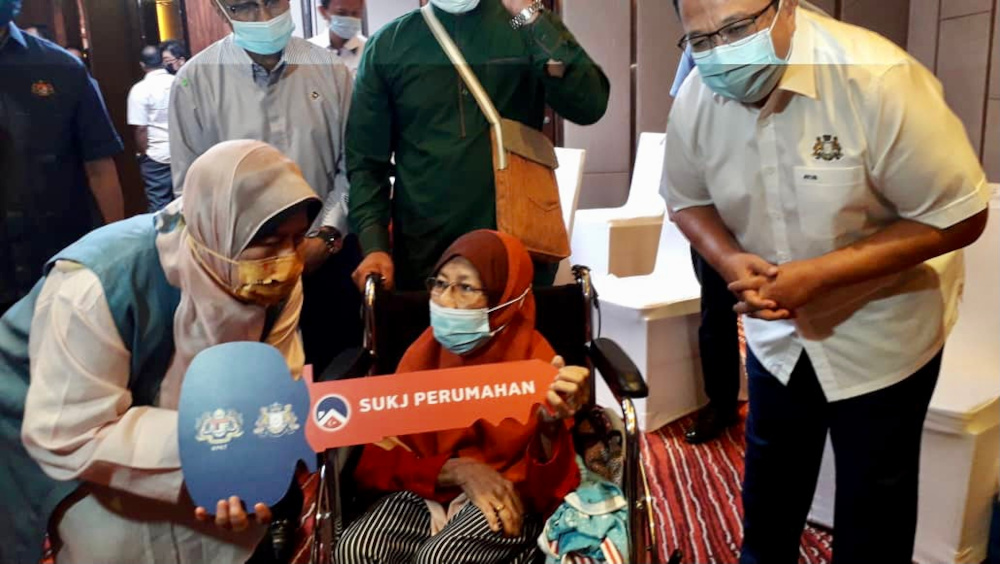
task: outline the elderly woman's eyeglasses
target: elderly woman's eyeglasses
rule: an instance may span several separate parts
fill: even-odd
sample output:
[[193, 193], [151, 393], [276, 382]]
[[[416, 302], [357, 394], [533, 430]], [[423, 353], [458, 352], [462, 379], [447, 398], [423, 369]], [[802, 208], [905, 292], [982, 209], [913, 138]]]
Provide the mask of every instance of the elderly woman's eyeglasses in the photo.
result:
[[450, 288], [454, 287], [458, 295], [462, 297], [470, 297], [485, 293], [485, 289], [476, 287], [464, 282], [451, 282], [435, 277], [431, 277], [426, 280], [426, 286], [429, 292], [434, 296], [439, 296], [443, 294]]
[[771, 0], [763, 9], [748, 17], [731, 23], [714, 32], [706, 34], [686, 35], [679, 40], [677, 45], [682, 50], [690, 49], [694, 53], [706, 52], [719, 45], [725, 45], [735, 43], [752, 35], [757, 31], [759, 19], [763, 16], [773, 7], [778, 4], [780, 0]]

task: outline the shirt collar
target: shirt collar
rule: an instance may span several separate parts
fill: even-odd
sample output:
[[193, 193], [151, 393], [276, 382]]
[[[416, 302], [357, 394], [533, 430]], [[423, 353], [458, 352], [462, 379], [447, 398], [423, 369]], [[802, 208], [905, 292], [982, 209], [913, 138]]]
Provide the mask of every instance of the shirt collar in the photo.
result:
[[9, 44], [14, 43], [20, 45], [22, 49], [27, 49], [27, 42], [21, 30], [12, 22], [9, 24], [7, 37], [4, 42], [0, 44], [0, 48], [4, 48]]
[[259, 75], [271, 76], [276, 75], [280, 76], [281, 72], [284, 68], [287, 62], [289, 49], [292, 48], [292, 40], [287, 47], [282, 51], [280, 60], [273, 70], [269, 71], [262, 66], [256, 63], [244, 49], [235, 44], [234, 38], [234, 34], [231, 33], [226, 39], [228, 46], [232, 51], [239, 62], [244, 64], [249, 71], [252, 77]]
[[802, 8], [796, 8], [796, 28], [792, 40], [792, 45], [787, 67], [779, 83], [778, 88], [814, 99], [818, 98], [816, 82], [815, 53], [815, 33], [812, 23], [807, 15], [803, 14]]
[[361, 47], [363, 43], [363, 39], [361, 35], [362, 34], [358, 34], [346, 41], [342, 49], [340, 50], [345, 50], [355, 52]]

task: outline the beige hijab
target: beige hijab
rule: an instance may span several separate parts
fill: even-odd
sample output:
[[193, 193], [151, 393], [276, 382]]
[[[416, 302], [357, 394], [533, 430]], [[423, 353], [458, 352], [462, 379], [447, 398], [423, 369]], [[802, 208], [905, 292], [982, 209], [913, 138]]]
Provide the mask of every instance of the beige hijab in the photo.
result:
[[[211, 250], [231, 259], [236, 259], [271, 218], [300, 203], [319, 200], [304, 179], [297, 165], [275, 148], [263, 142], [238, 140], [220, 143], [204, 153], [191, 165], [184, 184], [183, 197], [167, 207], [158, 219], [161, 231], [156, 244], [168, 282], [181, 289], [181, 299], [174, 318], [175, 355], [162, 385], [159, 406], [176, 409], [182, 378], [194, 356], [206, 348], [223, 343], [237, 341], [260, 341], [265, 323], [266, 308], [241, 302], [216, 283], [205, 268], [211, 268], [219, 279], [228, 285], [236, 278], [236, 268], [203, 252], [204, 267], [196, 259], [187, 239], [192, 236]], [[301, 281], [296, 286], [266, 340], [281, 352], [296, 378], [301, 372], [305, 356], [297, 331], [302, 301]]]

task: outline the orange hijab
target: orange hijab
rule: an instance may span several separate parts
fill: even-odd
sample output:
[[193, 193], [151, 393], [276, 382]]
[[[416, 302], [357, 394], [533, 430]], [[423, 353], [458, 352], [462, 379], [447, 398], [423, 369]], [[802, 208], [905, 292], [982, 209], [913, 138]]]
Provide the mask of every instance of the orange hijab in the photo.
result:
[[[407, 351], [399, 364], [398, 373], [512, 361], [535, 359], [551, 362], [556, 352], [535, 328], [535, 300], [530, 290], [523, 299], [490, 314], [490, 327], [493, 331], [500, 327], [505, 328], [482, 347], [466, 355], [453, 354], [438, 343], [429, 327]], [[537, 431], [537, 420], [532, 415], [526, 425], [509, 419], [496, 426], [481, 421], [469, 428], [399, 437], [400, 441], [419, 456], [431, 456], [448, 453], [479, 460], [492, 466], [514, 484], [524, 479], [526, 450]], [[444, 264], [458, 256], [465, 258], [478, 270], [492, 307], [518, 298], [530, 287], [534, 276], [531, 258], [519, 240], [507, 234], [488, 230], [478, 230], [460, 237], [445, 252], [434, 270], [435, 275]]]

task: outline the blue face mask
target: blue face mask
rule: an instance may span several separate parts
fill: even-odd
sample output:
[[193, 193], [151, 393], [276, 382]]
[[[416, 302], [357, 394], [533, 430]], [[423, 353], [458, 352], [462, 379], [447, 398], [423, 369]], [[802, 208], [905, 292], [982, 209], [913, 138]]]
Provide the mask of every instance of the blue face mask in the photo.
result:
[[246, 51], [262, 55], [270, 55], [280, 52], [285, 48], [291, 37], [294, 30], [294, 24], [290, 9], [282, 14], [269, 20], [261, 22], [243, 22], [230, 19], [233, 28], [235, 44]]
[[0, 0], [0, 27], [6, 26], [21, 12], [21, 0]]
[[453, 14], [459, 14], [468, 12], [476, 8], [481, 0], [430, 0], [431, 4], [444, 11]]
[[489, 314], [523, 300], [530, 288], [519, 297], [493, 308], [465, 309], [449, 308], [437, 305], [434, 301], [430, 301], [430, 315], [431, 325], [435, 339], [445, 348], [456, 355], [463, 355], [473, 351], [487, 342], [494, 336], [502, 331], [506, 325], [491, 331], [489, 324]]
[[358, 18], [343, 16], [332, 16], [330, 20], [329, 27], [330, 31], [342, 39], [351, 39], [360, 33], [362, 26], [362, 20]]
[[[693, 57], [704, 83], [713, 91], [725, 97], [749, 104], [758, 102], [771, 93], [778, 83], [786, 68], [787, 60], [777, 56], [773, 44], [771, 32], [779, 16], [776, 16], [770, 27], [735, 43], [719, 46], [703, 53], [693, 53]], [[781, 2], [776, 9], [780, 12]]]

